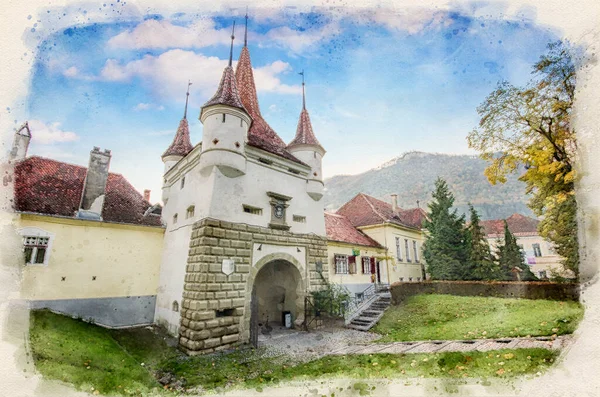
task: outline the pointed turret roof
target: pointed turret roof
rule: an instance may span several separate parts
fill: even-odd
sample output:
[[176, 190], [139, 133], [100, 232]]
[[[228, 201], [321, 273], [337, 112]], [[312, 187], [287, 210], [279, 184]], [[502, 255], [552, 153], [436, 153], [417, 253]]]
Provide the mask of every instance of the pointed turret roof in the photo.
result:
[[202, 110], [208, 106], [220, 104], [221, 105], [225, 105], [245, 110], [239, 95], [234, 73], [232, 66], [227, 66], [224, 70], [221, 81], [216, 92], [211, 99], [202, 106]]
[[186, 156], [193, 148], [190, 140], [189, 129], [189, 124], [185, 116], [180, 122], [176, 133], [172, 143], [164, 153], [163, 153], [162, 157], [173, 155], [180, 156]]
[[285, 143], [263, 118], [260, 111], [249, 51], [245, 41], [236, 68], [236, 80], [241, 100], [245, 108], [251, 117], [253, 121], [248, 132], [248, 144], [293, 161], [303, 163], [287, 151]]
[[310, 145], [317, 146], [324, 150], [314, 134], [311, 123], [308, 111], [306, 109], [302, 109], [298, 123], [297, 128], [296, 135], [294, 139], [289, 143], [288, 148], [297, 145]]
[[310, 145], [319, 147], [321, 150], [325, 151], [315, 136], [313, 130], [308, 111], [306, 109], [306, 105], [304, 87], [305, 86], [304, 79], [304, 70], [298, 74], [302, 75], [302, 94], [303, 98], [302, 105], [302, 110], [298, 122], [296, 134], [293, 140], [288, 144], [288, 148], [298, 145]]

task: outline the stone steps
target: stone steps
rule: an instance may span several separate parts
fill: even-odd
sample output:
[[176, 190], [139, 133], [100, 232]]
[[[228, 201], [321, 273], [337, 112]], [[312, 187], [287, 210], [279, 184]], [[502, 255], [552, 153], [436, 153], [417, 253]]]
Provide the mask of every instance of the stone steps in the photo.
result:
[[346, 327], [365, 332], [371, 329], [379, 320], [383, 315], [384, 311], [391, 305], [391, 297], [389, 292], [378, 293], [378, 298], [366, 308], [361, 311], [358, 316], [351, 321]]

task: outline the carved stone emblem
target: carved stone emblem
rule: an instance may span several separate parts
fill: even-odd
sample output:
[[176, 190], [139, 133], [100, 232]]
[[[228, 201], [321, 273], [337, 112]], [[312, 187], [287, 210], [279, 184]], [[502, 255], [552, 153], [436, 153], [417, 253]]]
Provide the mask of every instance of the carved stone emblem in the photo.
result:
[[234, 272], [235, 268], [235, 261], [232, 259], [223, 259], [222, 264], [222, 272], [227, 275], [231, 275]]

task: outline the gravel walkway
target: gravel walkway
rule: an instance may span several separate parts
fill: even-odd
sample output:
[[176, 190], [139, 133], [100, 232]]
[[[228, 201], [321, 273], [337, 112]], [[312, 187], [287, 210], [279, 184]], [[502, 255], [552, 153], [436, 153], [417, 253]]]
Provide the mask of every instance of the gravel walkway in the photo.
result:
[[345, 328], [337, 327], [306, 332], [294, 330], [288, 330], [277, 327], [268, 335], [259, 335], [259, 346], [265, 348], [266, 356], [286, 356], [299, 361], [307, 361], [329, 355], [388, 353], [426, 353], [460, 351], [485, 351], [501, 349], [537, 348], [556, 349], [561, 349], [571, 342], [571, 335], [560, 336], [554, 339], [549, 337], [482, 339], [466, 341], [424, 341], [406, 342], [372, 343], [381, 336], [368, 332], [363, 332]]

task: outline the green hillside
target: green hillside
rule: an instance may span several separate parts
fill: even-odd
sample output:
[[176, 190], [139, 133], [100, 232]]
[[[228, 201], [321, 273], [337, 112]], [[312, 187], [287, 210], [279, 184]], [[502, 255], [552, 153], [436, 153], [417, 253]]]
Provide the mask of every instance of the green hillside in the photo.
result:
[[426, 209], [426, 203], [430, 200], [435, 179], [439, 176], [446, 180], [456, 198], [455, 205], [460, 213], [466, 213], [468, 201], [473, 204], [483, 219], [492, 219], [505, 218], [516, 212], [529, 216], [534, 216], [527, 206], [528, 198], [525, 193], [525, 184], [519, 181], [516, 175], [510, 177], [505, 184], [491, 185], [484, 176], [485, 162], [476, 156], [437, 154], [417, 152], [409, 152], [379, 167], [357, 175], [339, 175], [325, 180], [326, 191], [323, 199], [325, 208], [331, 211], [338, 208], [358, 193], [362, 192], [389, 202], [390, 194], [397, 193], [400, 208], [416, 208], [418, 199], [421, 207]]

